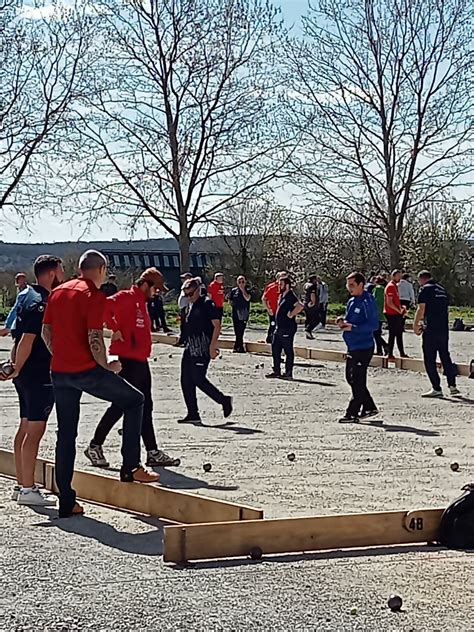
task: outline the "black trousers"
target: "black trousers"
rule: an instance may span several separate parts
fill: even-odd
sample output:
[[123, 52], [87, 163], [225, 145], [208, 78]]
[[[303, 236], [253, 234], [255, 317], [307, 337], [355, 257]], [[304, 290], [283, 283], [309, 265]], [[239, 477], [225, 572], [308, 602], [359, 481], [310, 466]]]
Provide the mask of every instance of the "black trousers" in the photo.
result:
[[182, 356], [181, 369], [181, 386], [189, 417], [195, 417], [199, 415], [197, 399], [197, 388], [210, 397], [212, 400], [221, 405], [225, 402], [226, 396], [210, 382], [206, 375], [210, 362], [209, 358], [192, 357], [186, 348]]
[[170, 331], [166, 321], [166, 315], [163, 303], [156, 305], [154, 310], [150, 313], [150, 317], [152, 322], [152, 329], [156, 331], [160, 329], [164, 331]]
[[276, 326], [275, 315], [272, 315], [268, 314], [269, 321], [269, 325], [266, 338], [266, 343], [268, 344], [272, 344], [274, 331]]
[[[156, 450], [157, 446], [156, 438], [153, 425], [152, 413], [153, 409], [152, 391], [152, 383], [149, 365], [147, 361], [139, 361], [120, 357], [122, 369], [119, 375], [130, 384], [140, 391], [144, 396], [144, 401], [141, 432], [143, 442], [147, 451]], [[104, 414], [97, 427], [93, 438], [91, 444], [102, 446], [111, 430], [124, 414], [123, 409], [113, 403]]]
[[422, 346], [425, 368], [434, 390], [441, 390], [441, 379], [436, 365], [437, 355], [439, 354], [440, 360], [447, 380], [448, 386], [452, 387], [456, 386], [456, 370], [451, 359], [449, 351], [449, 330], [439, 332], [426, 330], [423, 334]]
[[312, 333], [315, 328], [320, 322], [320, 314], [321, 314], [319, 305], [312, 307], [305, 307], [305, 313], [306, 317], [305, 324], [305, 331], [308, 333]]
[[376, 351], [378, 355], [382, 355], [382, 354], [386, 353], [388, 348], [387, 343], [384, 339], [382, 334], [383, 328], [383, 321], [379, 321], [379, 326], [378, 330], [374, 331], [374, 337], [376, 345]]
[[181, 309], [180, 310], [180, 333], [178, 343], [183, 345], [186, 339], [186, 320], [188, 308], [186, 307]]
[[404, 326], [405, 320], [402, 315], [390, 315], [386, 314], [387, 321], [389, 334], [388, 341], [388, 355], [393, 357], [394, 345], [396, 340], [399, 352], [401, 356], [405, 355], [404, 347], [403, 342], [403, 336]]
[[356, 417], [361, 411], [371, 411], [377, 408], [371, 396], [367, 386], [367, 373], [368, 367], [373, 356], [374, 351], [373, 347], [368, 349], [349, 351], [346, 360], [346, 380], [352, 391], [352, 396], [346, 412], [347, 416]]
[[245, 351], [244, 342], [244, 335], [247, 324], [247, 321], [240, 320], [235, 316], [233, 316], [233, 324], [235, 335], [234, 351]]
[[294, 349], [293, 345], [296, 332], [287, 333], [278, 331], [278, 329], [274, 332], [272, 344], [273, 370], [275, 374], [280, 375], [281, 373], [281, 354], [283, 350], [285, 353], [285, 375], [292, 376], [294, 365]]

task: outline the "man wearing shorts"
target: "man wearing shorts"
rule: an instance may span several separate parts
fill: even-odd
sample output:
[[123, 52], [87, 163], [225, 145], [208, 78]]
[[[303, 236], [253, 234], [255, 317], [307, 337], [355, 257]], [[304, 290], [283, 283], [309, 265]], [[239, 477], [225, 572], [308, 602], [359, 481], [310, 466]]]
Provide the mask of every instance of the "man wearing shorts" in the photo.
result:
[[20, 303], [17, 310], [14, 334], [14, 347], [12, 356], [14, 371], [8, 378], [13, 380], [18, 394], [20, 409], [20, 426], [15, 437], [14, 446], [16, 472], [18, 485], [14, 488], [14, 496], [20, 505], [42, 506], [50, 506], [55, 504], [55, 500], [47, 499], [35, 485], [34, 474], [39, 445], [45, 431], [48, 419], [54, 404], [54, 399], [50, 373], [51, 356], [41, 337], [42, 324], [46, 305], [50, 291], [64, 280], [64, 270], [60, 259], [50, 255], [42, 255], [34, 262], [34, 272], [37, 283], [31, 286], [29, 301]]

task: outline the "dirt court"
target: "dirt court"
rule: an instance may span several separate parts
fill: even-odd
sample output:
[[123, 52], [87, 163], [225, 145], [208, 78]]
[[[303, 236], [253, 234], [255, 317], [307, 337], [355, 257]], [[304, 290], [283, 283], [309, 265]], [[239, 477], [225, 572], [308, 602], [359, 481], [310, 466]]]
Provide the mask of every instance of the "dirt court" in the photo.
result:
[[[87, 517], [58, 521], [51, 510], [32, 511], [9, 501], [11, 482], [0, 476], [0, 560], [3, 573], [0, 599], [1, 630], [242, 630], [250, 627], [268, 630], [474, 630], [473, 556], [469, 554], [424, 546], [389, 547], [365, 551], [333, 552], [265, 558], [263, 562], [220, 560], [180, 569], [162, 564], [161, 527], [159, 521], [86, 504]], [[217, 406], [201, 397], [203, 425], [176, 424], [184, 409], [179, 386], [180, 349], [155, 344], [152, 363], [155, 401], [154, 422], [162, 448], [183, 460], [180, 468], [169, 468], [162, 473], [162, 485], [263, 507], [266, 517], [280, 517], [444, 506], [458, 495], [463, 484], [474, 480], [474, 380], [459, 378], [462, 397], [431, 401], [419, 398], [429, 385], [423, 374], [394, 370], [370, 369], [369, 385], [382, 414], [373, 422], [347, 426], [336, 423], [349, 398], [342, 364], [298, 360], [293, 383], [264, 380], [264, 373], [271, 369], [269, 357], [226, 353], [211, 366], [210, 378], [234, 398], [235, 414], [225, 423]], [[89, 470], [83, 451], [106, 404], [84, 396], [76, 467]], [[11, 448], [17, 420], [17, 401], [12, 384], [2, 384], [0, 447]], [[474, 352], [474, 333], [452, 334], [453, 360], [466, 363]], [[330, 328], [308, 344], [323, 348], [343, 349], [339, 332]], [[114, 429], [104, 449], [113, 469], [120, 465], [120, 438]], [[56, 421], [52, 417], [40, 454], [53, 458]], [[403, 613], [390, 613], [385, 602], [392, 591], [404, 597]], [[406, 334], [408, 354], [419, 358], [419, 338]], [[262, 331], [249, 331], [248, 339], [262, 339]], [[445, 455], [437, 458], [433, 449], [442, 445]], [[452, 460], [461, 464], [458, 473], [450, 470]], [[212, 462], [212, 472], [204, 473], [202, 464]], [[288, 452], [295, 452], [295, 462], [287, 460]]]

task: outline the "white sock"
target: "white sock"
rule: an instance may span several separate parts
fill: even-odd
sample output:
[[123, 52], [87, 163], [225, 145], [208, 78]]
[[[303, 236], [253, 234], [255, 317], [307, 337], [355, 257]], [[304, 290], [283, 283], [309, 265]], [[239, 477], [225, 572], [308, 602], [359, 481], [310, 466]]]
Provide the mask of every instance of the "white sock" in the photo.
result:
[[27, 493], [33, 491], [34, 491], [34, 487], [22, 487], [21, 489], [21, 493]]

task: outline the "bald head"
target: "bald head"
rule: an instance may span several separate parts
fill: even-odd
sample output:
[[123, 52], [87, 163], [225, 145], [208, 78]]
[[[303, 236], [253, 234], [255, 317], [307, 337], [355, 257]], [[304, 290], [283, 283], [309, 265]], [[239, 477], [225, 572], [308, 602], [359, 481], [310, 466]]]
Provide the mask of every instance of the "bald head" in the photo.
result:
[[101, 252], [94, 250], [88, 250], [82, 254], [79, 260], [79, 267], [81, 274], [81, 276], [94, 282], [97, 287], [100, 287], [104, 281], [107, 273], [107, 259]]
[[103, 254], [98, 251], [94, 250], [88, 250], [82, 254], [79, 260], [79, 267], [81, 271], [92, 270], [98, 270], [103, 267], [107, 267], [107, 259]]

